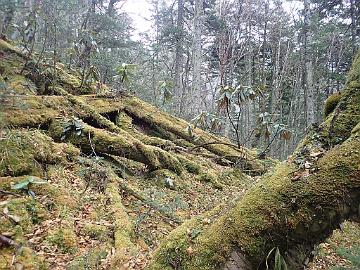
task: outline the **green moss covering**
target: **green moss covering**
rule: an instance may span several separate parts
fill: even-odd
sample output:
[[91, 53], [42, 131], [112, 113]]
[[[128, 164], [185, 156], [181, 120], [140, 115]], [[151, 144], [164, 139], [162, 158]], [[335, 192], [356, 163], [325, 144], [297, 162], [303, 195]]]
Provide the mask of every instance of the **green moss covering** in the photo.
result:
[[77, 238], [73, 228], [69, 227], [71, 228], [61, 228], [54, 231], [50, 232], [46, 239], [50, 244], [56, 246], [59, 250], [60, 252], [64, 253], [68, 253], [72, 254], [76, 253], [77, 249]]
[[347, 76], [347, 83], [349, 84], [353, 84], [349, 86], [355, 86], [355, 84], [359, 85], [360, 83], [360, 49], [357, 54], [356, 54], [352, 64], [352, 67], [349, 72]]
[[104, 249], [100, 248], [95, 248], [85, 252], [82, 256], [75, 258], [75, 260], [68, 265], [67, 268], [69, 270], [79, 270], [94, 269], [98, 269], [102, 262], [106, 257], [108, 255], [108, 251]]
[[217, 174], [216, 174], [212, 172], [208, 171], [209, 172], [201, 172], [197, 177], [197, 178], [199, 181], [208, 182], [212, 184], [215, 188], [220, 189], [224, 188], [224, 186], [220, 183], [219, 183]]
[[17, 252], [17, 256], [14, 257], [13, 253], [14, 255], [15, 250], [5, 249], [3, 253], [1, 253], [2, 257], [0, 261], [0, 269], [11, 269], [11, 262], [14, 267], [14, 269], [18, 268], [19, 269], [41, 270], [45, 269], [49, 269], [49, 267], [44, 261], [44, 260], [43, 256], [38, 256], [31, 248], [27, 247], [21, 247]]
[[201, 170], [201, 166], [198, 164], [190, 160], [183, 155], [177, 155], [178, 160], [180, 161], [183, 166], [189, 173], [198, 174], [199, 174]]
[[121, 111], [122, 112], [119, 112], [116, 118], [116, 123], [120, 128], [127, 129], [131, 129], [132, 127], [132, 118], [128, 116], [125, 112]]
[[109, 183], [106, 192], [111, 204], [110, 212], [109, 215], [112, 215], [114, 227], [114, 237], [115, 241], [114, 246], [116, 251], [116, 255], [112, 262], [113, 266], [121, 266], [130, 256], [135, 255], [137, 251], [135, 245], [130, 241], [133, 236], [133, 225], [130, 221], [125, 209], [121, 201], [121, 196], [119, 195], [118, 186], [116, 183]]
[[[99, 152], [128, 157], [134, 160], [147, 164], [150, 168], [152, 170], [163, 168], [167, 168], [177, 173], [181, 173], [182, 167], [180, 163], [176, 158], [176, 157], [161, 149], [150, 145], [145, 145], [127, 133], [117, 134], [100, 129], [94, 128], [80, 121], [82, 129], [81, 135], [78, 135], [73, 133], [67, 134], [66, 139], [76, 145], [80, 146], [85, 150], [92, 151], [92, 147]], [[68, 124], [70, 120], [65, 122], [61, 122], [53, 121], [50, 127], [50, 134], [59, 141], [64, 134], [64, 129]], [[89, 140], [89, 133], [91, 138], [91, 144]]]
[[97, 224], [86, 224], [83, 228], [82, 233], [83, 233], [93, 239], [99, 240], [102, 241], [108, 241], [111, 235], [111, 231], [109, 229], [109, 227], [103, 225]]
[[323, 112], [324, 118], [326, 118], [330, 113], [334, 111], [341, 98], [341, 93], [335, 93], [327, 98], [325, 102]]
[[17, 217], [21, 220], [14, 225], [14, 223], [12, 219], [5, 216], [1, 216], [1, 223], [0, 228], [2, 232], [6, 232], [12, 235], [13, 239], [21, 243], [25, 242], [23, 234], [29, 233], [32, 231], [33, 225], [31, 217], [32, 213], [27, 210], [27, 205], [31, 205], [32, 198], [28, 197], [13, 199], [4, 205], [0, 207], [1, 212], [3, 213], [4, 209], [7, 208], [9, 212], [9, 215]]
[[[261, 161], [255, 159], [256, 153], [244, 148], [242, 149], [237, 149], [236, 146], [233, 147], [226, 144], [231, 144], [229, 140], [225, 138], [220, 138], [214, 135], [208, 133], [200, 129], [195, 129], [191, 137], [187, 130], [188, 123], [185, 121], [167, 114], [148, 104], [134, 97], [126, 97], [122, 100], [125, 106], [125, 110], [128, 115], [138, 118], [152, 126], [156, 126], [169, 132], [170, 132], [178, 137], [186, 140], [191, 143], [198, 145], [204, 144], [204, 148], [218, 155], [235, 162], [239, 161], [239, 157], [243, 162], [244, 168], [249, 170], [256, 171], [261, 174], [264, 170], [264, 167]], [[214, 141], [219, 142], [218, 144], [205, 144]], [[194, 135], [198, 139], [194, 141]]]
[[319, 127], [321, 128], [320, 135], [322, 139], [327, 141], [331, 145], [340, 143], [350, 136], [352, 128], [360, 121], [360, 85], [359, 88], [348, 87], [343, 91], [342, 97], [339, 102], [337, 106], [338, 109], [330, 114], [323, 124]]
[[29, 175], [42, 176], [43, 172], [42, 163], [47, 163], [64, 162], [79, 154], [79, 151], [71, 145], [67, 144], [58, 144], [53, 142], [53, 140], [40, 131], [35, 130], [33, 131], [28, 131], [13, 130], [3, 133], [4, 138], [0, 142], [0, 147], [3, 151], [3, 157], [0, 161], [0, 176], [17, 176], [27, 174]]
[[[356, 63], [339, 101], [327, 101], [327, 121], [319, 127], [319, 131], [308, 136], [295, 159], [309, 159], [309, 153], [322, 149], [324, 153], [311, 161], [313, 165], [310, 176], [294, 180], [292, 175], [300, 173], [298, 163], [283, 162], [260, 180], [248, 176], [262, 173], [272, 166], [273, 160], [258, 161], [255, 151], [233, 146], [228, 139], [216, 136], [195, 128], [192, 137], [187, 131], [187, 122], [169, 115], [134, 97], [126, 95], [117, 97], [84, 94], [100, 93], [101, 84], [84, 85], [80, 88], [81, 80], [78, 71], [68, 69], [62, 64], [57, 65], [55, 85], [48, 85], [43, 73], [45, 66], [34, 67], [33, 61], [21, 72], [25, 63], [23, 55], [10, 45], [0, 41], [0, 51], [8, 56], [0, 63], [0, 83], [3, 90], [16, 89], [12, 92], [22, 95], [0, 96], [3, 105], [0, 109], [1, 132], [0, 149], [4, 149], [0, 164], [0, 190], [11, 191], [11, 185], [31, 174], [47, 180], [49, 184], [34, 186], [35, 200], [25, 195], [19, 198], [15, 195], [5, 194], [6, 203], [0, 203], [0, 213], [7, 207], [9, 213], [21, 217], [18, 222], [11, 221], [5, 214], [0, 217], [0, 230], [25, 246], [36, 233], [36, 253], [26, 247], [25, 253], [19, 256], [29, 269], [39, 267], [40, 251], [49, 260], [48, 248], [62, 256], [70, 269], [86, 269], [98, 265], [99, 260], [106, 263], [100, 267], [118, 269], [125, 268], [143, 253], [152, 256], [151, 249], [160, 244], [149, 269], [216, 269], [224, 265], [232, 252], [242, 252], [257, 266], [274, 246], [279, 246], [282, 253], [296, 243], [314, 244], [307, 239], [319, 241], [342, 219], [358, 209], [358, 201], [354, 203], [354, 199], [359, 197], [359, 139], [359, 84]], [[174, 180], [177, 188], [165, 188], [157, 183], [168, 177]], [[1, 250], [10, 261], [15, 250], [6, 248]], [[72, 122], [79, 125], [78, 133], [66, 129]], [[89, 250], [89, 242], [100, 245], [99, 249]], [[186, 218], [192, 218], [176, 229], [172, 230]], [[147, 243], [140, 246], [138, 239], [144, 239]], [[251, 190], [245, 190], [258, 181]], [[35, 232], [40, 227], [40, 236]], [[23, 129], [28, 127], [42, 130]], [[170, 232], [169, 238], [162, 239]], [[216, 207], [219, 202], [227, 202]]]

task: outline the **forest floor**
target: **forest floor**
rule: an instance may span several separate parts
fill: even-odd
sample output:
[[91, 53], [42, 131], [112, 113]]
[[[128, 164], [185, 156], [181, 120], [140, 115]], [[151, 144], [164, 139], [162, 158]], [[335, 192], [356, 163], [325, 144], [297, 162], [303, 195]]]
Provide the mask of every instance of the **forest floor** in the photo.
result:
[[316, 253], [314, 260], [309, 266], [308, 270], [330, 269], [328, 270], [360, 269], [360, 224], [356, 222], [351, 222], [347, 221], [342, 224], [340, 229], [335, 230], [331, 236], [323, 243], [318, 246], [315, 251]]
[[[81, 88], [79, 74], [60, 65], [56, 67], [56, 87], [50, 88], [45, 84], [54, 76], [42, 65], [36, 71], [16, 48], [3, 41], [0, 46], [0, 81], [4, 95], [0, 96], [0, 148], [3, 153], [0, 161], [0, 269], [144, 269], [163, 240], [179, 225], [186, 222], [186, 236], [192, 241], [196, 238], [221, 216], [232, 208], [265, 173], [270, 172], [278, 162], [269, 158], [259, 160], [255, 150], [234, 147], [228, 139], [218, 137], [191, 126], [183, 120], [173, 117], [134, 97], [124, 95], [119, 97], [88, 95], [94, 91], [94, 84]], [[320, 245], [311, 269], [360, 269], [360, 224], [345, 222], [341, 230], [337, 230], [326, 242]], [[194, 254], [191, 246], [185, 250], [190, 258]], [[41, 184], [32, 181], [47, 182]]]

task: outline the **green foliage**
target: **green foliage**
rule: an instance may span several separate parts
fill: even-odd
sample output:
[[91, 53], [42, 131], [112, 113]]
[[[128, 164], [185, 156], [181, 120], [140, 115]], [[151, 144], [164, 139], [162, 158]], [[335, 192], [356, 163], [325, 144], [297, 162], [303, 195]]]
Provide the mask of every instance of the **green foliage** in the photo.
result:
[[274, 261], [274, 265], [273, 269], [276, 270], [287, 270], [288, 268], [285, 260], [281, 254], [278, 247], [271, 249], [266, 258], [266, 269], [268, 270], [269, 268], [268, 264], [268, 260], [273, 252], [275, 251]]
[[115, 77], [114, 75], [114, 79], [119, 81], [122, 83], [129, 83], [134, 71], [137, 66], [138, 65], [132, 64], [122, 63], [121, 66], [117, 67], [115, 70], [117, 74]]
[[19, 190], [26, 191], [30, 196], [35, 197], [35, 193], [31, 190], [32, 185], [44, 184], [48, 183], [36, 177], [30, 176], [29, 177], [18, 183], [10, 187], [14, 190]]
[[194, 132], [194, 128], [195, 129], [197, 128], [193, 125], [189, 123], [186, 128], [185, 130], [188, 136], [189, 137], [194, 141], [196, 141], [198, 138]]

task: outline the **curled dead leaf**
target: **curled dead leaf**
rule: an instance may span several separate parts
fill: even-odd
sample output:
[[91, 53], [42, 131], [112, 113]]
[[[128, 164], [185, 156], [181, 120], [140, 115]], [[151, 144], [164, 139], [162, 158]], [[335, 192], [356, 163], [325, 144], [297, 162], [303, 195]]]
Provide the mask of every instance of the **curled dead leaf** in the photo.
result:
[[192, 256], [194, 252], [192, 247], [190, 245], [186, 250], [187, 254], [190, 256]]

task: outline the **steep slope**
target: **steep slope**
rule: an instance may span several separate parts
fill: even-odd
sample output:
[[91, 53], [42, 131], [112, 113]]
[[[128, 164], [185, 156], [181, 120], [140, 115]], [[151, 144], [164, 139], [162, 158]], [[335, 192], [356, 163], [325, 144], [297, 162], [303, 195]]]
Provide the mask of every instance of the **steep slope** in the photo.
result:
[[[89, 83], [81, 85], [80, 74], [59, 64], [54, 68], [25, 57], [19, 49], [0, 39], [0, 148], [2, 155], [0, 162], [0, 249], [1, 253], [0, 268], [51, 269], [99, 269], [144, 268], [152, 256], [153, 251], [168, 234], [186, 220], [211, 210], [211, 218], [227, 212], [260, 175], [267, 171], [274, 162], [269, 160], [257, 160], [255, 152], [245, 149], [238, 149], [226, 139], [215, 136], [199, 129], [189, 130], [187, 122], [171, 116], [136, 98], [122, 93], [115, 95], [104, 85], [97, 83]], [[188, 234], [195, 239], [200, 232], [191, 229]], [[210, 224], [211, 219], [201, 217], [200, 223]]]

